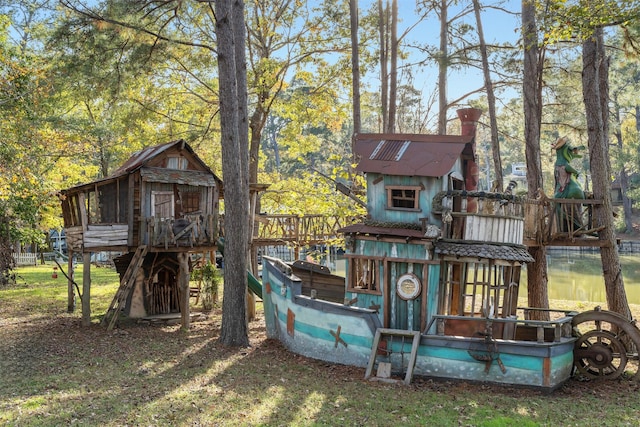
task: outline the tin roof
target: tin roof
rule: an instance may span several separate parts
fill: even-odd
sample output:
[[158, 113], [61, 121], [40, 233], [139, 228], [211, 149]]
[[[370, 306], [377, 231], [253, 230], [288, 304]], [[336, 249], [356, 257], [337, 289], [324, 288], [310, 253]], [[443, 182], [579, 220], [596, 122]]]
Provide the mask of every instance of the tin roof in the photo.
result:
[[183, 139], [146, 148], [132, 154], [130, 158], [110, 175], [109, 178], [121, 176], [140, 168], [146, 165], [149, 161], [165, 151], [175, 146], [179, 146], [181, 150], [185, 150], [192, 154], [200, 164], [204, 170], [213, 174], [209, 167], [198, 157], [190, 146]]
[[458, 257], [469, 257], [522, 262], [534, 262], [534, 260], [525, 247], [515, 246], [468, 242], [462, 243], [457, 243], [442, 241], [435, 242], [435, 253], [442, 255], [450, 255]]
[[[222, 182], [214, 173], [200, 158], [183, 139], [146, 148], [134, 153], [128, 160], [107, 177], [101, 178], [89, 183], [80, 184], [63, 191], [76, 191], [93, 185], [107, 182], [119, 178], [139, 169], [143, 168], [147, 165], [149, 161], [165, 151], [175, 146], [179, 146], [180, 150], [185, 150], [193, 155], [195, 161], [199, 163], [203, 170], [202, 171], [188, 170], [169, 170], [161, 171], [156, 168], [147, 168], [144, 174], [147, 180], [152, 180], [155, 178], [159, 182], [169, 182], [169, 176], [182, 176], [182, 181], [199, 182], [198, 186], [204, 183], [211, 183], [212, 179], [219, 182], [222, 187]], [[210, 174], [210, 178], [205, 176]]]
[[354, 149], [360, 160], [356, 170], [364, 172], [375, 172], [391, 175], [440, 177], [447, 174], [461, 155], [473, 157], [473, 150], [472, 143], [475, 136], [445, 135], [393, 134], [358, 134], [356, 138]]

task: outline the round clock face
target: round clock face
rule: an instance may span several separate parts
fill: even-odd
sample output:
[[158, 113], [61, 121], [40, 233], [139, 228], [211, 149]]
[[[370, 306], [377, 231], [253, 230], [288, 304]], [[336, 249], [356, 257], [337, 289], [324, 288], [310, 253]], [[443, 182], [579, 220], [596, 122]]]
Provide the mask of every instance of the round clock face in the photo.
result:
[[419, 295], [421, 290], [420, 281], [417, 276], [411, 273], [402, 275], [397, 281], [397, 285], [396, 286], [398, 295], [403, 299], [408, 300], [414, 299]]

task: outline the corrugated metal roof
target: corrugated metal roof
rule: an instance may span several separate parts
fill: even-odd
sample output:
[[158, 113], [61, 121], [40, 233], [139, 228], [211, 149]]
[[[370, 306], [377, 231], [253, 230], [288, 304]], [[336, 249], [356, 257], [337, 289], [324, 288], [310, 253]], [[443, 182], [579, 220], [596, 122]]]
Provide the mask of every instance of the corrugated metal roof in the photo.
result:
[[[185, 176], [192, 172], [197, 172], [200, 174], [210, 174], [212, 178], [220, 183], [220, 187], [222, 187], [222, 182], [213, 172], [197, 155], [189, 145], [183, 140], [178, 140], [167, 143], [149, 147], [134, 153], [129, 159], [111, 174], [107, 177], [96, 180], [92, 182], [78, 185], [63, 191], [75, 191], [97, 184], [107, 182], [126, 175], [138, 169], [143, 167], [152, 159], [167, 150], [175, 146], [179, 146], [193, 155], [196, 161], [200, 164], [204, 171], [193, 171], [187, 170]], [[158, 175], [159, 183], [171, 173], [176, 173], [180, 174], [180, 170], [171, 170], [167, 169], [164, 178]], [[197, 179], [196, 175], [193, 175], [194, 179]], [[212, 182], [209, 178], [207, 182]], [[162, 174], [162, 172], [157, 173]]]
[[441, 177], [447, 174], [462, 154], [472, 157], [473, 153], [472, 143], [474, 136], [443, 135], [393, 134], [358, 134], [356, 138], [354, 149], [360, 160], [356, 170], [364, 172], [374, 172], [392, 175]]
[[[175, 141], [146, 148], [132, 154], [130, 158], [110, 175], [110, 177], [120, 176], [135, 170], [143, 166], [151, 159], [174, 146], [181, 145], [183, 149], [186, 149], [192, 153], [194, 152], [184, 140]], [[203, 164], [203, 166], [207, 166]]]
[[521, 262], [534, 262], [534, 260], [528, 252], [526, 247], [520, 247], [504, 245], [495, 245], [483, 243], [473, 243], [469, 242], [461, 243], [439, 241], [435, 243], [435, 253], [442, 255], [449, 255], [459, 257], [470, 257]]

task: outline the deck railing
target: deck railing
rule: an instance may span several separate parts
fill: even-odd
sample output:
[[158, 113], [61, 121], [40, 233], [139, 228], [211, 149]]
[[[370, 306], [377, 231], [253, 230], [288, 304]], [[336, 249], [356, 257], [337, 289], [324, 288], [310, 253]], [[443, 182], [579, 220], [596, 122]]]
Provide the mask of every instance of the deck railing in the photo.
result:
[[496, 243], [522, 244], [523, 240], [524, 216], [524, 198], [505, 194], [478, 192], [464, 192], [458, 191], [443, 194], [441, 201], [441, 209], [443, 226], [442, 237], [448, 239], [471, 241], [484, 241]]
[[594, 210], [603, 204], [602, 200], [588, 199], [565, 199], [547, 198], [533, 199], [493, 193], [456, 191], [441, 194], [440, 206], [434, 206], [434, 210], [442, 212], [443, 230], [442, 237], [451, 239], [474, 240], [533, 245], [562, 245], [583, 244], [589, 240], [596, 243], [598, 234], [605, 228], [595, 221]]
[[214, 215], [187, 215], [182, 218], [176, 219], [169, 219], [154, 217], [146, 218], [147, 234], [150, 246], [159, 247], [163, 246], [166, 248], [180, 246], [212, 246], [216, 244], [216, 240], [218, 227], [217, 221]]
[[324, 243], [340, 237], [338, 230], [363, 219], [355, 216], [295, 215], [258, 215], [256, 219], [257, 232], [254, 236], [253, 242], [257, 245], [266, 245], [288, 243], [295, 244], [301, 246]]
[[569, 244], [576, 243], [576, 239], [581, 239], [582, 243], [587, 238], [595, 239], [600, 231], [604, 230], [604, 226], [597, 223], [593, 215], [594, 209], [603, 204], [603, 200], [587, 199], [544, 199], [536, 200], [527, 200], [525, 215], [525, 240], [534, 241], [540, 244], [549, 244], [555, 242]]

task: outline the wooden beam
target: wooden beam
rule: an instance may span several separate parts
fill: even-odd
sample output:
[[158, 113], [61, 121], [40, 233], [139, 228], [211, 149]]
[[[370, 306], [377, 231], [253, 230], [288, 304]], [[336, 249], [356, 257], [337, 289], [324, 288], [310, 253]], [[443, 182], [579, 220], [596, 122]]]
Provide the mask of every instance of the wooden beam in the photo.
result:
[[[75, 292], [73, 283], [71, 279], [68, 279], [68, 305], [67, 312], [72, 314], [75, 310]], [[73, 266], [73, 257], [74, 255], [72, 250], [68, 248], [68, 258], [67, 269], [69, 278], [74, 277], [73, 272], [74, 267]]]
[[180, 299], [180, 306], [182, 326], [182, 330], [188, 331], [190, 327], [190, 313], [189, 290], [189, 277], [190, 277], [188, 264], [189, 256], [189, 252], [182, 252], [177, 255], [179, 265], [178, 278], [178, 283]]
[[83, 255], [83, 283], [82, 306], [82, 326], [88, 327], [91, 323], [90, 293], [91, 279], [90, 271], [91, 263], [91, 253], [86, 251]]

